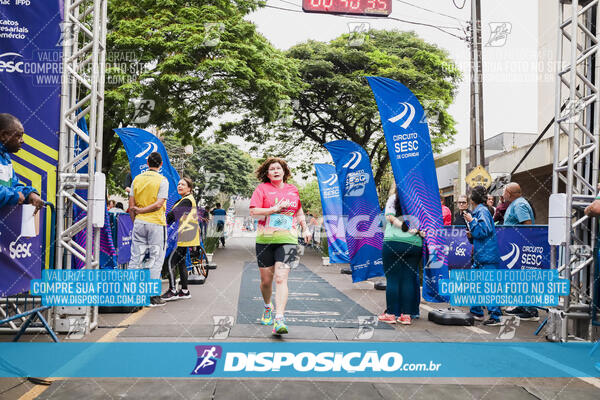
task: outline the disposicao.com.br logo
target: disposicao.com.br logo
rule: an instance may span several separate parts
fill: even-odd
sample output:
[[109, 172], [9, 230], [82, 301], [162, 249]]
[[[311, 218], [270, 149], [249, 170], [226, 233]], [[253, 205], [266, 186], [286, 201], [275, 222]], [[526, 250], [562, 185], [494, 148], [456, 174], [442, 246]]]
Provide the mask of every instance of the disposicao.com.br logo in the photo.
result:
[[224, 372], [275, 372], [279, 371], [314, 372], [345, 372], [349, 373], [362, 372], [394, 372], [399, 371], [408, 372], [423, 371], [438, 372], [442, 364], [431, 361], [427, 363], [404, 363], [403, 356], [396, 352], [388, 352], [381, 354], [375, 350], [363, 352], [322, 352], [318, 353], [308, 352], [295, 353], [287, 352], [261, 352], [257, 353], [233, 352], [226, 352], [224, 367]]

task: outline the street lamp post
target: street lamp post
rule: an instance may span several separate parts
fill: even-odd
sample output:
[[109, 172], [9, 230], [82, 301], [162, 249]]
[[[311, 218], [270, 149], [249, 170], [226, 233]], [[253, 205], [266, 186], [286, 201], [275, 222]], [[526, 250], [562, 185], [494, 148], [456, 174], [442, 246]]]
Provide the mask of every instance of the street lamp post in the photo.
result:
[[[183, 175], [184, 173], [184, 167], [186, 159], [186, 157], [183, 157], [179, 158], [180, 175]], [[184, 152], [186, 156], [191, 155], [193, 152], [193, 146], [191, 145], [188, 145], [184, 146]]]

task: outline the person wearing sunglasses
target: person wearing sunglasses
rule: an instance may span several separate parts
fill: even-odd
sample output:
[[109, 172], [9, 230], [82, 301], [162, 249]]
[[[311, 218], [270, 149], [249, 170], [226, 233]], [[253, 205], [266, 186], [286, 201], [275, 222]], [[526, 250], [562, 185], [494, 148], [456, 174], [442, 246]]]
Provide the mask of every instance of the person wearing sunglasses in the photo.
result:
[[470, 214], [470, 212], [468, 208], [468, 199], [466, 195], [460, 195], [458, 199], [458, 212], [454, 214], [452, 222], [452, 225], [467, 225], [467, 221], [466, 223], [464, 216], [465, 212]]

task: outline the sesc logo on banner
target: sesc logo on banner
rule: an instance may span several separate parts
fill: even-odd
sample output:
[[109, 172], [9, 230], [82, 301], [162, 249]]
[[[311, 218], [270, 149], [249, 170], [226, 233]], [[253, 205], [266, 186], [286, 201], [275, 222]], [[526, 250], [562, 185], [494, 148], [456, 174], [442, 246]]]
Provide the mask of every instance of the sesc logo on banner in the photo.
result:
[[[19, 60], [24, 58], [20, 54], [12, 52], [7, 52], [0, 55], [0, 72], [14, 73], [13, 72], [23, 73], [23, 61]], [[20, 59], [16, 59], [18, 56]]]
[[213, 374], [215, 370], [217, 365], [217, 361], [222, 358], [222, 347], [217, 345], [211, 346], [202, 345], [200, 346], [195, 346], [196, 350], [198, 359], [195, 367], [191, 374], [192, 375], [208, 375]]
[[10, 255], [11, 259], [19, 259], [31, 257], [32, 255], [31, 249], [32, 243], [17, 243], [19, 238], [18, 239], [10, 243], [9, 247]]
[[547, 240], [547, 227], [543, 226], [519, 227], [521, 226], [506, 226], [497, 228], [497, 238], [501, 262], [500, 267], [506, 269], [546, 269], [550, 267], [550, 246]]
[[510, 251], [500, 257], [501, 261], [505, 262], [508, 269], [512, 269], [519, 261], [521, 269], [542, 268], [544, 260], [547, 259], [543, 246], [529, 245], [521, 245], [511, 242], [510, 245]]
[[363, 195], [366, 187], [370, 180], [370, 175], [363, 170], [353, 172], [349, 172], [346, 177], [346, 182], [345, 195], [348, 197], [359, 197]]

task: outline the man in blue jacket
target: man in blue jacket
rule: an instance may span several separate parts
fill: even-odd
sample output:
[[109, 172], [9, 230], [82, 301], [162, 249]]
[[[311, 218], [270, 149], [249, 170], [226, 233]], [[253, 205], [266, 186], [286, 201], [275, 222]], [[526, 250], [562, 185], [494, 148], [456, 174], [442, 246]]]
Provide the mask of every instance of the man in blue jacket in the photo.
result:
[[34, 188], [20, 183], [12, 165], [12, 161], [9, 154], [18, 152], [23, 142], [24, 129], [19, 119], [10, 114], [4, 113], [0, 113], [0, 207], [9, 206], [26, 203], [34, 205], [37, 211], [44, 206], [44, 202]]
[[[474, 249], [473, 254], [473, 269], [498, 269], [500, 261], [498, 246], [496, 238], [495, 227], [492, 216], [486, 205], [487, 197], [487, 190], [482, 186], [476, 186], [471, 193], [471, 200], [475, 208], [471, 214], [465, 213], [464, 217], [470, 234], [473, 240]], [[501, 320], [502, 312], [499, 306], [488, 306], [489, 319], [483, 322], [484, 325], [490, 326], [501, 325]], [[470, 312], [479, 320], [483, 320], [484, 313], [481, 306], [472, 306]]]

